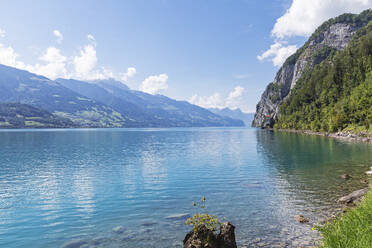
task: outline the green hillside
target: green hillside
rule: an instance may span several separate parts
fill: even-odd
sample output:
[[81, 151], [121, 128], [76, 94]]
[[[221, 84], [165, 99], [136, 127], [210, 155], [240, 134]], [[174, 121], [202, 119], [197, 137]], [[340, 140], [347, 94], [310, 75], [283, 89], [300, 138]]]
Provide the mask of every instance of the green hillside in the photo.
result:
[[0, 103], [0, 128], [54, 128], [77, 127], [74, 123], [68, 119], [63, 118], [56, 116], [45, 110], [40, 109], [26, 104], [14, 103]]
[[296, 129], [304, 129], [317, 131], [332, 132], [344, 130], [357, 131], [355, 132], [366, 131], [372, 134], [372, 21], [370, 23], [356, 32], [348, 46], [343, 50], [336, 52], [329, 52], [327, 58], [313, 68], [305, 71], [288, 98], [282, 105], [280, 109], [281, 115], [276, 121], [275, 128]]

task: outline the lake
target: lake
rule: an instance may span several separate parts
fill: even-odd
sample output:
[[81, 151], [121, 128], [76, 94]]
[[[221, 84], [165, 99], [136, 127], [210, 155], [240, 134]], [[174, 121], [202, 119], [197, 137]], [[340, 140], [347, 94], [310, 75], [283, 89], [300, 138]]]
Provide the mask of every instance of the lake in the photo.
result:
[[[191, 227], [184, 224], [186, 218], [195, 212], [192, 202], [198, 202], [202, 196], [206, 197], [208, 211], [233, 223], [236, 227], [236, 237], [239, 246], [256, 247], [296, 247], [300, 245], [311, 245], [311, 240], [319, 237], [312, 229], [312, 224], [325, 219], [338, 207], [337, 199], [348, 192], [367, 186], [360, 181], [363, 174], [372, 164], [372, 146], [367, 144], [343, 142], [335, 139], [300, 134], [245, 128], [173, 128], [169, 129], [74, 129], [42, 130], [0, 130], [0, 247], [14, 248], [18, 247], [37, 248], [61, 247], [69, 242], [79, 242], [87, 247], [182, 247], [182, 240]], [[309, 224], [298, 224], [294, 217], [300, 213], [310, 220]], [[349, 173], [353, 179], [347, 180], [339, 178], [342, 173]]]

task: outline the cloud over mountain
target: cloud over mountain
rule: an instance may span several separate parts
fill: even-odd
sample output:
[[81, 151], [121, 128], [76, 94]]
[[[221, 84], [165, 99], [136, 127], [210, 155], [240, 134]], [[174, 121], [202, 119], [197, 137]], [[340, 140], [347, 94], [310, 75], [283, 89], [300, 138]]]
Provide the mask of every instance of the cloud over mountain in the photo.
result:
[[267, 50], [257, 57], [260, 61], [265, 60], [269, 60], [276, 66], [281, 66], [287, 57], [294, 53], [297, 49], [297, 45], [288, 45], [288, 39], [296, 36], [307, 37], [322, 23], [328, 19], [346, 12], [347, 13], [358, 13], [368, 8], [372, 8], [372, 0], [315, 0], [311, 1], [305, 0], [293, 0], [293, 2], [283, 15], [277, 19], [271, 32], [271, 34], [275, 41], [273, 45]]
[[147, 93], [152, 94], [156, 94], [162, 91], [164, 91], [168, 89], [168, 83], [167, 85], [168, 75], [166, 74], [158, 74], [160, 75], [156, 75], [150, 76], [143, 81], [140, 87], [140, 90]]
[[[53, 46], [48, 47], [37, 59], [38, 61], [34, 64], [27, 64], [20, 59], [20, 56], [11, 45], [5, 45], [0, 42], [0, 64], [2, 64], [20, 69], [27, 70], [36, 74], [45, 76], [52, 79], [61, 78], [75, 78], [83, 80], [94, 80], [112, 78], [125, 81], [130, 78], [136, 75], [136, 68], [132, 67], [129, 67], [126, 72], [121, 72], [117, 73], [112, 70], [98, 65], [98, 59], [96, 47], [97, 43], [95, 37], [89, 33], [87, 36], [88, 43], [78, 50], [78, 54], [71, 56], [64, 55], [61, 50]], [[54, 30], [53, 34], [57, 39], [57, 43], [61, 44], [63, 39], [62, 33], [58, 30]], [[0, 37], [5, 36], [5, 32], [0, 28]]]
[[216, 92], [213, 94], [209, 96], [200, 96], [196, 94], [192, 96], [189, 100], [190, 103], [206, 108], [218, 108], [220, 109], [228, 107], [232, 109], [234, 109], [238, 108], [241, 104], [242, 99], [244, 91], [244, 88], [240, 86], [236, 86], [228, 95], [226, 98], [223, 98], [220, 93]]

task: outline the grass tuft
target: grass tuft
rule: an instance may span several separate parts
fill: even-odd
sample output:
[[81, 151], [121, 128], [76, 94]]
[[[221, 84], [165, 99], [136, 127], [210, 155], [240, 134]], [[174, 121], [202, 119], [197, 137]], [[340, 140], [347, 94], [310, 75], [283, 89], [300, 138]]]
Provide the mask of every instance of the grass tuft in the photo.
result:
[[322, 241], [321, 248], [372, 248], [372, 188], [365, 196], [360, 204], [355, 208], [345, 213], [344, 215], [337, 219], [326, 223], [324, 226], [316, 226], [315, 228], [320, 231], [322, 237]]

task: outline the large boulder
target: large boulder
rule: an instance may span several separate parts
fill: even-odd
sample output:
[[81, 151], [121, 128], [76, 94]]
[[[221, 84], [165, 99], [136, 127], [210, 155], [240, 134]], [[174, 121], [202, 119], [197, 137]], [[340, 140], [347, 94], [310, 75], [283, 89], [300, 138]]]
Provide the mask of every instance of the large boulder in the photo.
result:
[[212, 231], [207, 228], [206, 226], [202, 225], [195, 231], [195, 230], [190, 231], [186, 236], [183, 242], [184, 244], [184, 248], [237, 248], [235, 239], [235, 235], [234, 231], [235, 227], [229, 222], [226, 222], [221, 225], [220, 233], [216, 234]]
[[221, 224], [220, 233], [217, 237], [219, 241], [220, 245], [220, 247], [229, 248], [237, 248], [235, 237], [235, 226], [228, 222], [226, 222]]
[[303, 223], [307, 223], [310, 221], [302, 215], [298, 215], [295, 217], [298, 222]]
[[338, 203], [345, 204], [352, 204], [357, 202], [360, 201], [363, 196], [369, 191], [369, 187], [362, 189], [353, 192], [346, 196], [342, 197], [338, 200]]

